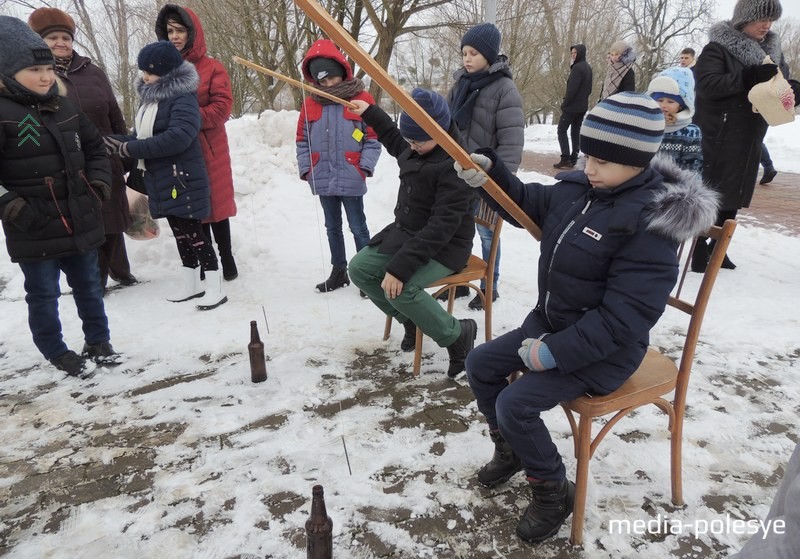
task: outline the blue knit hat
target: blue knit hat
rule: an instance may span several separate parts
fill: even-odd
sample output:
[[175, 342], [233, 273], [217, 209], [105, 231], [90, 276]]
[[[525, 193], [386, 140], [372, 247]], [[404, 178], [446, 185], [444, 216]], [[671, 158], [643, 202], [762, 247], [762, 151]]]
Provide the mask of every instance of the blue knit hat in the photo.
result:
[[0, 74], [13, 78], [16, 73], [28, 67], [41, 65], [54, 64], [54, 59], [51, 51], [42, 38], [37, 34], [24, 22], [17, 18], [9, 16], [0, 16]]
[[163, 76], [176, 69], [183, 63], [183, 59], [180, 53], [172, 43], [164, 40], [152, 43], [147, 45], [140, 51], [137, 61], [140, 70], [157, 76]]
[[673, 100], [679, 103], [683, 108], [679, 115], [679, 119], [691, 119], [695, 111], [695, 85], [694, 76], [691, 70], [687, 68], [676, 66], [663, 71], [651, 81], [646, 92], [655, 100], [665, 97]]
[[500, 51], [501, 35], [497, 27], [491, 23], [485, 23], [474, 26], [466, 32], [461, 41], [461, 49], [468, 45], [474, 48], [484, 56], [490, 65], [494, 63], [498, 56]]
[[[451, 121], [450, 111], [446, 101], [442, 96], [435, 92], [419, 88], [415, 88], [411, 94], [412, 98], [446, 131], [449, 129]], [[403, 137], [410, 140], [419, 141], [426, 141], [431, 139], [431, 136], [421, 127], [404, 111], [399, 118], [398, 127]]]
[[608, 97], [596, 105], [586, 116], [580, 132], [580, 148], [585, 154], [606, 161], [638, 167], [646, 167], [659, 149], [664, 134], [665, 120], [658, 104], [648, 95], [630, 92], [623, 92]]

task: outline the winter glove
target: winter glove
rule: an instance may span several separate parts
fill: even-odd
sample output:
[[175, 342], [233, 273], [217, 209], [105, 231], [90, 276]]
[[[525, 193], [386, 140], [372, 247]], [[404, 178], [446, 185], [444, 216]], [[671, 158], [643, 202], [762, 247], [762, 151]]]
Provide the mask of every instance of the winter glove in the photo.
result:
[[106, 146], [106, 150], [109, 155], [118, 155], [123, 158], [130, 157], [126, 147], [127, 143], [112, 137], [107, 136], [103, 138], [103, 140]]
[[101, 201], [108, 201], [111, 197], [111, 187], [103, 181], [95, 180], [89, 183], [92, 189]]
[[486, 156], [475, 153], [471, 153], [469, 158], [483, 170], [478, 170], [473, 168], [465, 169], [456, 161], [453, 163], [458, 177], [465, 181], [471, 187], [478, 188], [484, 185], [488, 180], [488, 176], [485, 172], [490, 170], [493, 162]]
[[776, 75], [778, 71], [778, 66], [774, 64], [759, 64], [755, 65], [746, 66], [742, 74], [745, 84], [748, 88], [752, 88], [756, 84], [768, 81]]
[[9, 223], [25, 233], [32, 234], [39, 233], [45, 226], [48, 220], [46, 216], [42, 215], [31, 207], [22, 197], [16, 197], [2, 207], [2, 221]]
[[521, 347], [518, 350], [518, 354], [527, 368], [532, 371], [542, 371], [556, 368], [556, 360], [546, 344], [539, 339], [531, 338], [527, 338], [522, 341]]

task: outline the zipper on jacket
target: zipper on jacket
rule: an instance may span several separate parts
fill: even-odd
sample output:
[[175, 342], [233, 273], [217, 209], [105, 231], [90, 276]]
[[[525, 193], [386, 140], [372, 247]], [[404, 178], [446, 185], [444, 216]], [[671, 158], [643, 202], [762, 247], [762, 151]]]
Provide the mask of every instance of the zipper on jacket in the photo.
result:
[[[173, 172], [173, 176], [184, 190], [188, 189], [187, 185], [182, 181], [177, 170], [177, 164], [172, 164]], [[171, 193], [171, 197], [176, 200], [177, 196], [177, 190], [174, 186]]]
[[71, 235], [73, 234], [73, 230], [69, 225], [59, 205], [54, 192], [54, 179], [51, 177], [45, 177], [45, 184], [47, 185], [61, 220], [68, 234]]
[[102, 203], [102, 199], [97, 194], [85, 175], [84, 171], [83, 170], [79, 170], [79, 175], [83, 180], [86, 184], [89, 191], [90, 192]]

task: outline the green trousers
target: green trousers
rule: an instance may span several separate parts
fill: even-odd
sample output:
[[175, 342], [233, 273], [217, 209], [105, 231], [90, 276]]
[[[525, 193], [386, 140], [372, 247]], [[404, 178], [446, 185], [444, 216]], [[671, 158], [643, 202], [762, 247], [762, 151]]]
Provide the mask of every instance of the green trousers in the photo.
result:
[[441, 347], [447, 347], [456, 341], [462, 332], [459, 321], [447, 312], [445, 308], [423, 288], [431, 283], [455, 272], [434, 260], [418, 269], [405, 285], [400, 295], [394, 299], [387, 299], [381, 285], [386, 273], [386, 266], [393, 256], [379, 253], [377, 246], [367, 246], [358, 252], [349, 263], [348, 271], [351, 281], [368, 296], [373, 303], [385, 314], [403, 323], [410, 319], [423, 333], [432, 339]]

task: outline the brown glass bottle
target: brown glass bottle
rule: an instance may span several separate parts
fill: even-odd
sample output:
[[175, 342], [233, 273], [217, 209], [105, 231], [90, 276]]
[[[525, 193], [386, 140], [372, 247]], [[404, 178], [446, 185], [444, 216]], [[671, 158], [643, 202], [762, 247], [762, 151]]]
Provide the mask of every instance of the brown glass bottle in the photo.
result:
[[307, 559], [332, 559], [332, 519], [327, 515], [325, 503], [323, 487], [320, 485], [314, 485], [312, 491], [312, 496], [311, 514], [305, 524], [307, 545]]
[[267, 378], [266, 363], [264, 349], [264, 345], [261, 341], [259, 335], [256, 321], [250, 321], [251, 331], [251, 340], [248, 347], [251, 371], [251, 379], [253, 383], [264, 382]]

